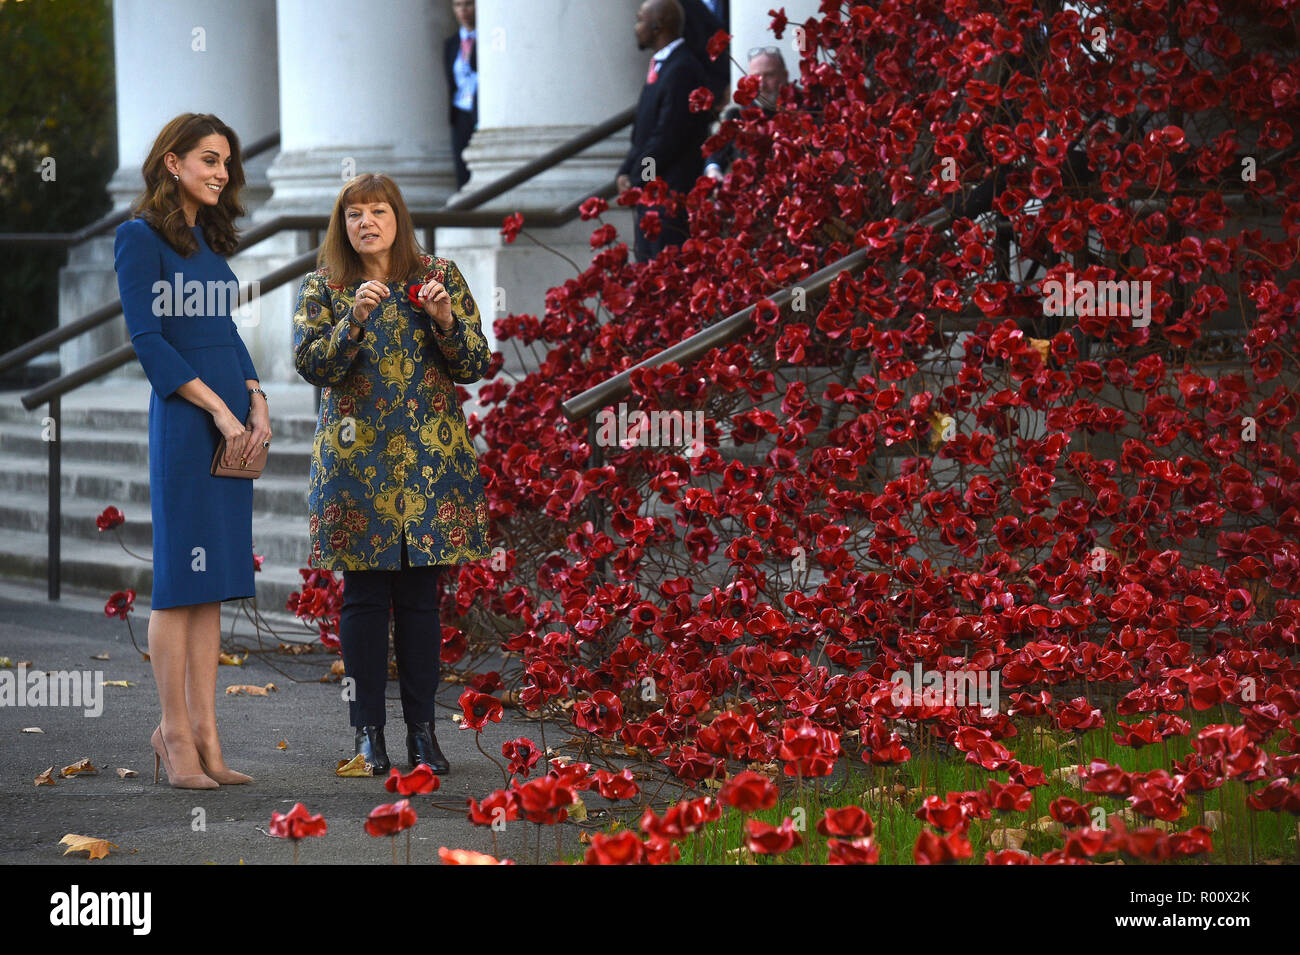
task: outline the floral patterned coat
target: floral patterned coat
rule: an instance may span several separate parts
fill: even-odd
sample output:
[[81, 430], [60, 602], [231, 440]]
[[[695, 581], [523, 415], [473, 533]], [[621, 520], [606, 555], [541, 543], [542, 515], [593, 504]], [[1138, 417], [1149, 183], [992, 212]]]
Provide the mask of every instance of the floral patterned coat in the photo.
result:
[[350, 340], [347, 319], [358, 287], [332, 284], [324, 268], [307, 275], [301, 287], [292, 323], [296, 369], [304, 379], [323, 388], [309, 476], [311, 567], [335, 570], [401, 569], [401, 534], [406, 533], [409, 566], [456, 564], [489, 556], [487, 508], [483, 482], [455, 385], [479, 381], [491, 361], [476, 304], [462, 275], [452, 260], [424, 255], [422, 284], [431, 277], [443, 283], [451, 296], [454, 328], [445, 335], [408, 296], [412, 283], [390, 283], [390, 295], [371, 312], [359, 341]]

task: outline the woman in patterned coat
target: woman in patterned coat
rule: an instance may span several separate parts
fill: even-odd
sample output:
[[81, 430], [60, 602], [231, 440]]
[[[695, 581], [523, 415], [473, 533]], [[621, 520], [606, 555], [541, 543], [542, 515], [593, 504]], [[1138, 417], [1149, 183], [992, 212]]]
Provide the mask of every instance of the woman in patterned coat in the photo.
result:
[[432, 725], [441, 643], [437, 601], [439, 572], [445, 567], [489, 556], [487, 506], [477, 460], [455, 385], [479, 381], [491, 362], [477, 307], [464, 279], [454, 262], [422, 253], [398, 187], [385, 175], [360, 175], [349, 181], [338, 195], [315, 271], [301, 285], [292, 328], [296, 367], [302, 378], [323, 388], [309, 477], [311, 567], [343, 571], [344, 586], [339, 635], [346, 672], [355, 682], [350, 708], [356, 748], [380, 775], [390, 769], [384, 738], [390, 604], [410, 764], [426, 763], [438, 774], [448, 770]]

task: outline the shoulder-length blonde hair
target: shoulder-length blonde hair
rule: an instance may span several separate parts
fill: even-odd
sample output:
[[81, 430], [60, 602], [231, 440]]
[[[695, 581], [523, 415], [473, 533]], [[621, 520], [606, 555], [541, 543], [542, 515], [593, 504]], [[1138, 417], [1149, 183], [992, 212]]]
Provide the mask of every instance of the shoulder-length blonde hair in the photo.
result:
[[342, 286], [356, 284], [364, 278], [362, 260], [348, 238], [345, 217], [346, 207], [360, 203], [386, 202], [396, 216], [396, 233], [389, 255], [391, 282], [419, 278], [423, 274], [422, 249], [416, 238], [412, 219], [398, 187], [392, 179], [382, 174], [361, 174], [348, 181], [343, 187], [333, 207], [329, 224], [318, 254], [317, 266], [326, 270], [330, 284]]
[[178, 116], [166, 124], [157, 137], [142, 167], [145, 188], [132, 207], [132, 212], [159, 231], [172, 247], [186, 257], [198, 250], [198, 244], [190, 230], [181, 205], [180, 185], [167, 170], [163, 159], [169, 152], [183, 158], [206, 136], [216, 134], [226, 137], [231, 151], [227, 184], [215, 206], [200, 205], [196, 218], [210, 247], [220, 255], [229, 256], [238, 249], [238, 237], [234, 223], [245, 211], [238, 198], [245, 181], [239, 138], [231, 128], [214, 115], [187, 113]]

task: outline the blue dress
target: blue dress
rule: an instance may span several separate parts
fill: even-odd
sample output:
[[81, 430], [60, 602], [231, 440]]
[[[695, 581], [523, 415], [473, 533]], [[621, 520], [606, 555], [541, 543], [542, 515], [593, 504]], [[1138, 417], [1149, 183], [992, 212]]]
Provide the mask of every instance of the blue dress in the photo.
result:
[[238, 301], [234, 275], [224, 258], [209, 248], [200, 226], [192, 227], [200, 248], [189, 258], [181, 257], [146, 221], [132, 218], [116, 229], [115, 266], [123, 311], [134, 349], [152, 388], [148, 414], [150, 495], [153, 533], [153, 610], [255, 596], [252, 532], [253, 481], [211, 476], [210, 467], [220, 436], [210, 413], [175, 393], [180, 386], [197, 377], [223, 399], [235, 417], [246, 421], [251, 406], [246, 380], [258, 377], [230, 313]]

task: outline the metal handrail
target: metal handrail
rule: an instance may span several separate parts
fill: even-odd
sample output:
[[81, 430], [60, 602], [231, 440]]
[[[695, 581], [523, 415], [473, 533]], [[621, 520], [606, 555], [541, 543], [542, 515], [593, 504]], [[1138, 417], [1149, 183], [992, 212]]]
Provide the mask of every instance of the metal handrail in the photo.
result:
[[[533, 178], [630, 124], [635, 116], [635, 107], [629, 107], [494, 181], [448, 203], [441, 210], [411, 214], [417, 228], [462, 227], [489, 227], [500, 223], [500, 215], [493, 213], [472, 211], [529, 179]], [[51, 330], [0, 356], [0, 374], [103, 324], [121, 312], [120, 300], [106, 304], [79, 319]], [[246, 251], [254, 245], [283, 231], [322, 230], [328, 225], [329, 217], [324, 215], [282, 215], [253, 226], [242, 235], [236, 254]], [[531, 225], [544, 228], [561, 226], [575, 218], [581, 203], [591, 196], [610, 197], [616, 192], [615, 180], [610, 180], [606, 185], [557, 209], [522, 210]], [[95, 229], [103, 230], [123, 222], [130, 213], [123, 211], [71, 235], [81, 235]], [[252, 285], [270, 291], [269, 279], [287, 268], [307, 259], [306, 254]], [[82, 378], [79, 372], [92, 368], [93, 364], [63, 377], [77, 377], [77, 386], [95, 378]], [[119, 361], [101, 370], [100, 375], [121, 365]], [[263, 148], [263, 140], [259, 140], [254, 148]], [[102, 357], [116, 356], [116, 351]]]
[[[0, 245], [11, 244], [65, 246], [75, 246], [115, 228], [130, 217], [130, 209], [122, 209], [110, 213], [74, 232], [66, 233], [0, 233]], [[246, 161], [280, 145], [280, 133], [276, 131], [249, 144], [242, 150], [242, 158]]]
[[[560, 406], [568, 419], [574, 421], [590, 416], [597, 410], [631, 393], [631, 377], [634, 372], [659, 367], [670, 362], [682, 364], [696, 360], [712, 349], [728, 343], [738, 337], [751, 322], [757, 302], [720, 320], [672, 346], [564, 401]], [[861, 248], [821, 269], [806, 279], [788, 286], [765, 298], [779, 309], [789, 302], [797, 287], [807, 294], [815, 294], [824, 290], [841, 274], [855, 272], [867, 263], [870, 249]], [[948, 209], [939, 208], [908, 223], [911, 228], [932, 228], [942, 224], [953, 216]]]
[[[27, 410], [32, 410], [66, 393], [92, 381], [130, 362], [136, 355], [133, 345], [127, 342], [74, 371], [45, 383], [22, 396], [20, 401]], [[254, 281], [243, 285], [239, 301], [246, 304], [300, 277], [316, 267], [318, 251], [312, 249]], [[500, 213], [468, 211], [450, 212], [435, 211], [426, 213], [413, 213], [412, 218], [416, 228], [463, 227], [484, 227], [500, 225]], [[599, 189], [553, 210], [524, 211], [528, 223], [543, 228], [562, 226], [575, 218], [582, 203], [592, 196], [606, 198], [617, 190], [615, 181], [611, 180]], [[273, 220], [286, 230], [324, 229], [328, 224], [328, 216], [283, 216]], [[99, 321], [112, 317], [122, 310], [120, 302]], [[77, 324], [105, 313], [109, 306], [105, 306]]]

